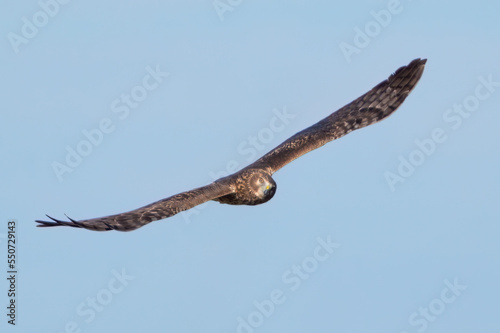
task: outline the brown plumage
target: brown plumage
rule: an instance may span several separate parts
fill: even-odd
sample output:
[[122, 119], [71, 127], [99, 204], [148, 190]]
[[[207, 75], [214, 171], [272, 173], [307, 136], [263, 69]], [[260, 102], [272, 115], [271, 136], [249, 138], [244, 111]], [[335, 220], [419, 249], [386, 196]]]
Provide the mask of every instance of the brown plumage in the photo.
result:
[[113, 230], [126, 231], [133, 230], [153, 221], [164, 219], [208, 201], [212, 200], [227, 204], [240, 205], [255, 205], [265, 203], [274, 196], [276, 189], [276, 184], [271, 175], [290, 162], [307, 153], [347, 134], [354, 130], [373, 124], [391, 115], [402, 103], [418, 82], [424, 70], [426, 59], [415, 59], [408, 65], [400, 68], [386, 80], [376, 86], [368, 92], [317, 123], [297, 133], [247, 167], [231, 175], [217, 180], [209, 185], [178, 194], [129, 212], [98, 218], [77, 221], [68, 217], [69, 221], [63, 221], [47, 216], [53, 221], [45, 221], [37, 220], [39, 227], [68, 226], [99, 231]]

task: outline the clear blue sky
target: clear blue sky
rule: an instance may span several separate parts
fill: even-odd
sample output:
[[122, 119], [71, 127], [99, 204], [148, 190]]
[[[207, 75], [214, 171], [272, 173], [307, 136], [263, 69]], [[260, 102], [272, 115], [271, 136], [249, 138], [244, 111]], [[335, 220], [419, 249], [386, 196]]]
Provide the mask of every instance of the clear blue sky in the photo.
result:
[[[2, 76], [0, 93], [2, 102], [1, 141], [0, 240], [2, 271], [6, 276], [7, 220], [17, 219], [17, 326], [6, 324], [7, 280], [1, 284], [1, 332], [318, 332], [498, 332], [500, 303], [500, 179], [499, 116], [500, 84], [498, 5], [491, 1], [430, 2], [426, 1], [217, 1], [71, 1], [42, 0], [3, 3], [0, 11]], [[55, 217], [91, 218], [127, 211], [160, 199], [213, 181], [212, 175], [246, 165], [293, 134], [314, 123], [370, 89], [398, 68], [418, 57], [429, 59], [420, 83], [394, 115], [380, 123], [355, 132], [306, 155], [274, 174], [279, 188], [271, 202], [255, 207], [221, 205], [215, 202], [128, 233], [112, 232], [100, 233], [68, 228], [39, 229], [34, 222], [46, 213]]]

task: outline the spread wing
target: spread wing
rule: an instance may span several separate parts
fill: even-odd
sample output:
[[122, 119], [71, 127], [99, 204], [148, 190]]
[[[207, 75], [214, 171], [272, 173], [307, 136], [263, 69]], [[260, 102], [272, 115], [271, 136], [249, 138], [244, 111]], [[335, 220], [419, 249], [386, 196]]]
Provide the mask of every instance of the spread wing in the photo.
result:
[[219, 182], [215, 182], [206, 186], [187, 191], [153, 203], [143, 207], [124, 213], [98, 218], [77, 221], [68, 217], [69, 221], [62, 221], [51, 217], [47, 215], [52, 221], [47, 221], [35, 220], [39, 223], [38, 227], [68, 226], [72, 227], [88, 229], [98, 231], [118, 230], [119, 231], [131, 231], [143, 226], [151, 222], [163, 219], [194, 207], [205, 202], [234, 192], [232, 187]]
[[339, 138], [355, 130], [375, 123], [391, 115], [402, 103], [418, 82], [423, 72], [426, 59], [415, 59], [409, 65], [401, 67], [387, 79], [362, 96], [338, 110], [319, 122], [294, 135], [252, 164], [247, 167], [249, 169], [254, 168], [265, 169], [272, 174], [297, 158], [331, 141]]

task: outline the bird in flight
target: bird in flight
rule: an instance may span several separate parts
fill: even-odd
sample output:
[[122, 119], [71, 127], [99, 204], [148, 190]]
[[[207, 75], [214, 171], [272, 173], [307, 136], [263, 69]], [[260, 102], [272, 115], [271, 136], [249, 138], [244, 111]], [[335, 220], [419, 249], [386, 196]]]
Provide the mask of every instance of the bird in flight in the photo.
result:
[[277, 186], [271, 175], [297, 158], [353, 131], [375, 123], [391, 115], [403, 102], [418, 82], [424, 70], [426, 59], [415, 59], [406, 66], [401, 67], [388, 78], [360, 97], [336, 111], [317, 123], [297, 133], [282, 143], [253, 163], [233, 174], [219, 179], [208, 185], [180, 193], [128, 212], [104, 217], [82, 220], [75, 220], [68, 217], [69, 221], [64, 221], [47, 216], [51, 221], [36, 220], [39, 227], [67, 226], [88, 229], [96, 231], [106, 231], [110, 230], [127, 231], [134, 230], [151, 222], [164, 219], [208, 201], [213, 200], [221, 203], [235, 205], [255, 205], [262, 204], [270, 200], [275, 194]]

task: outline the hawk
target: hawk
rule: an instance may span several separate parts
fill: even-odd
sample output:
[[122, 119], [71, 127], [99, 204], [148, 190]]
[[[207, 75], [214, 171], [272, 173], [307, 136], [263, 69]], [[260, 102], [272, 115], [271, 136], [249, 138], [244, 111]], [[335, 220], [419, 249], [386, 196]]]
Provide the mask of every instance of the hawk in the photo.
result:
[[386, 79], [365, 94], [331, 114], [319, 122], [297, 133], [282, 143], [253, 163], [233, 174], [219, 179], [208, 185], [180, 193], [128, 212], [97, 218], [81, 220], [75, 220], [68, 217], [69, 221], [64, 221], [47, 216], [51, 221], [36, 220], [38, 227], [68, 226], [99, 231], [115, 230], [122, 231], [132, 231], [151, 222], [164, 219], [208, 201], [213, 200], [223, 204], [240, 205], [258, 205], [269, 201], [275, 194], [277, 187], [272, 175], [284, 166], [303, 155], [353, 131], [375, 123], [391, 115], [403, 102], [419, 81], [424, 69], [426, 59], [415, 59], [406, 66], [401, 67]]

